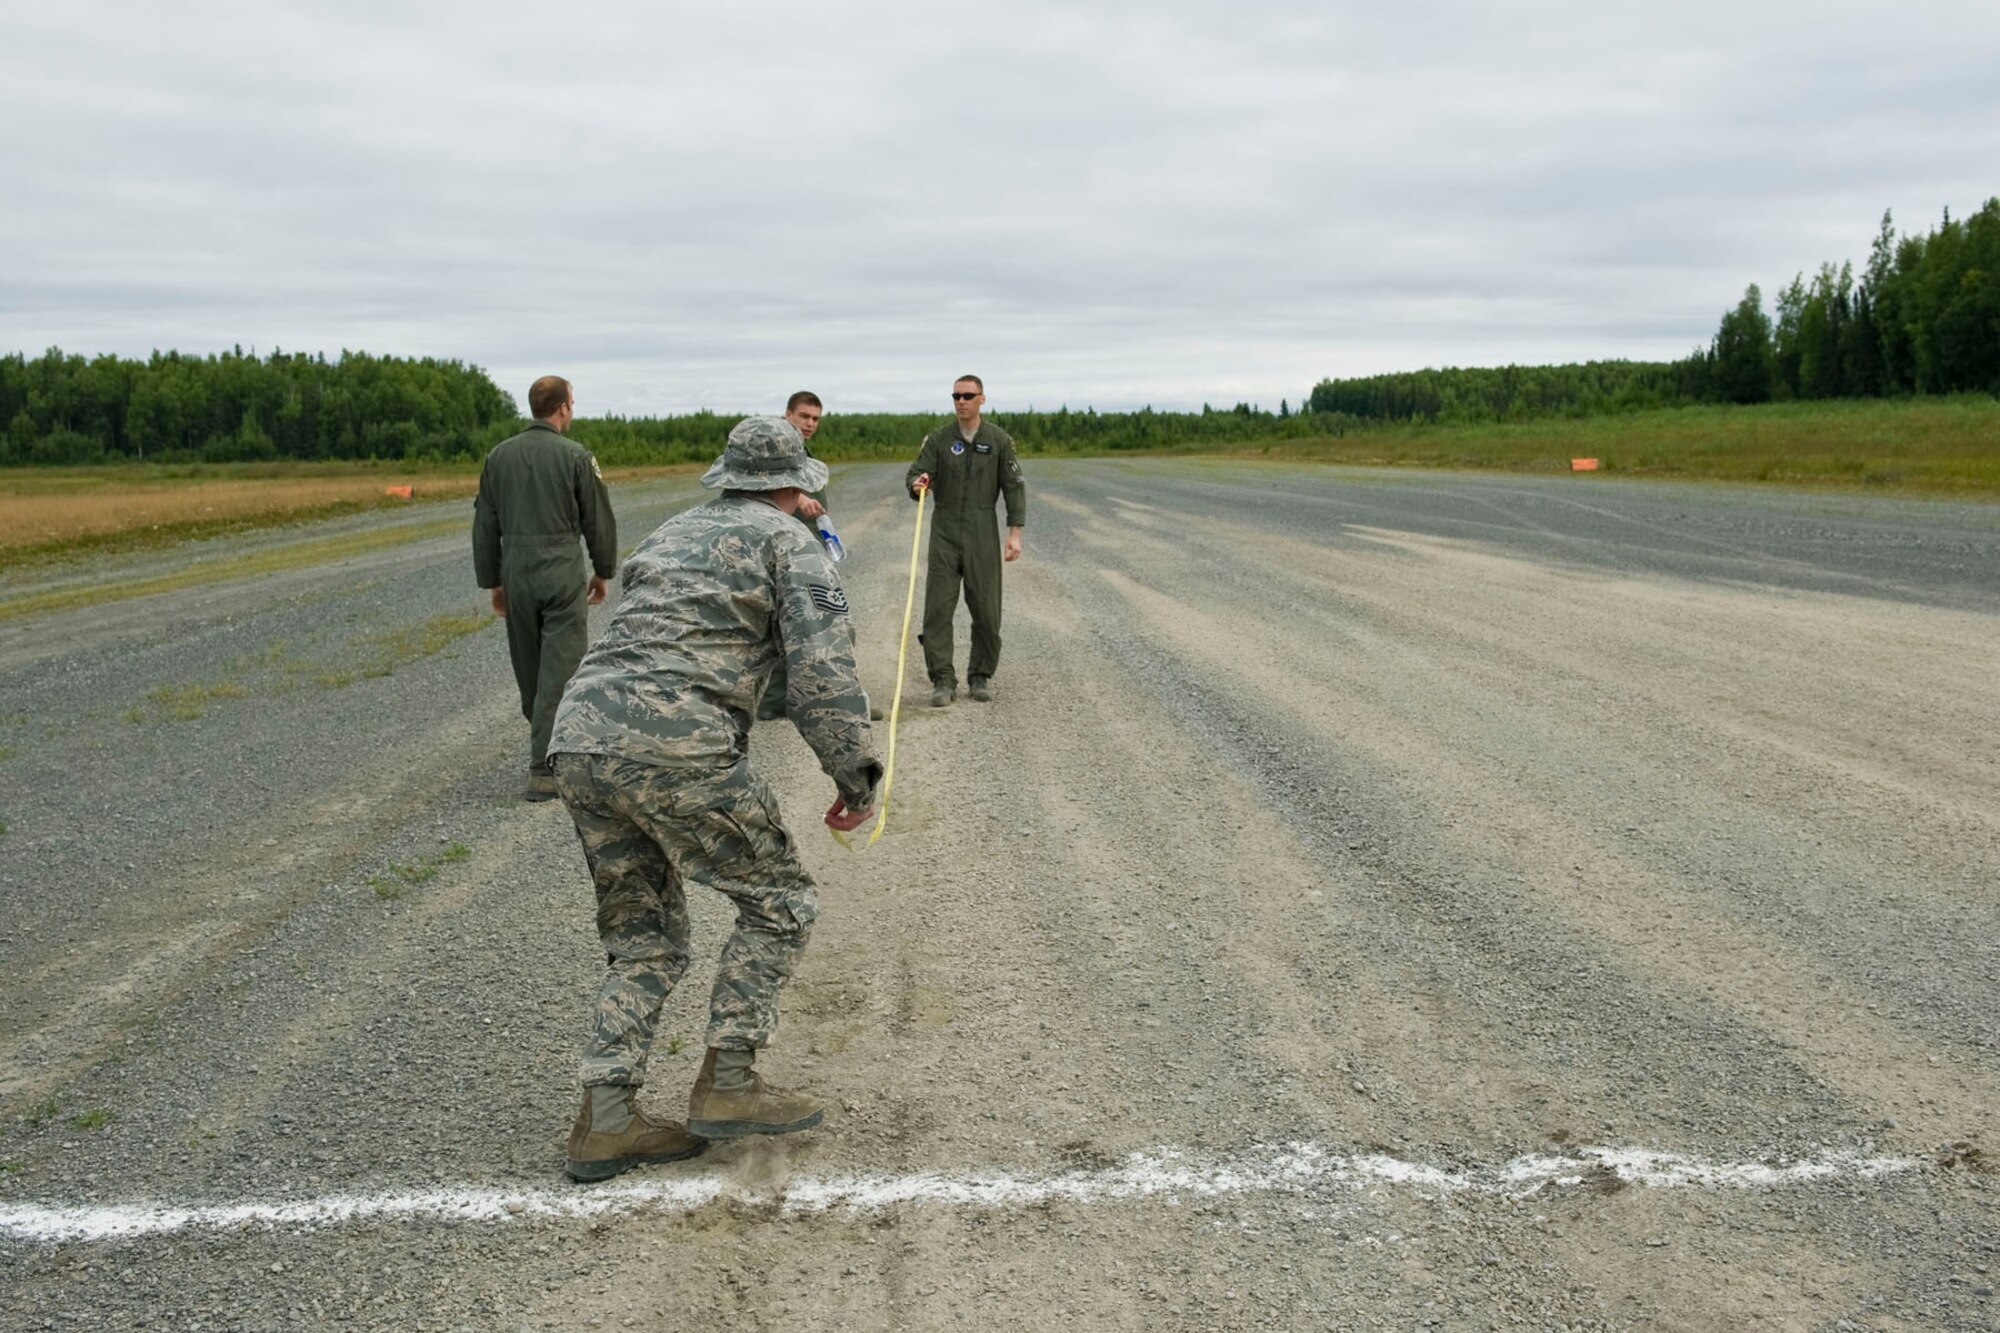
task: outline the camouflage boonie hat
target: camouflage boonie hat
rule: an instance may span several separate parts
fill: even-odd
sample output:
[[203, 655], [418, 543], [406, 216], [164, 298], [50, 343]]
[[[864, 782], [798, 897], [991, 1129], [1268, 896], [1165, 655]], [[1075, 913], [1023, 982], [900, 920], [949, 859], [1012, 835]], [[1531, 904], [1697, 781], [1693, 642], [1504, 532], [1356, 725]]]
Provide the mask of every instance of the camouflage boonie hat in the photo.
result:
[[731, 430], [724, 453], [700, 479], [705, 488], [723, 490], [765, 491], [794, 487], [808, 492], [823, 489], [829, 479], [826, 465], [807, 454], [804, 442], [796, 428], [782, 417], [760, 416], [743, 419]]

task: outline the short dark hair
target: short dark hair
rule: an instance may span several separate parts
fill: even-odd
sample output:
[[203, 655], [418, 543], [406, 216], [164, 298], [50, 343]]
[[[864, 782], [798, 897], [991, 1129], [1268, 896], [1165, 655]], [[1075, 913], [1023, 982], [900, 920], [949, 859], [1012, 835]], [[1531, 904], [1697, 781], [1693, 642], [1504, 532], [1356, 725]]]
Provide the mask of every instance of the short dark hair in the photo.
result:
[[802, 405], [809, 405], [825, 409], [822, 401], [814, 392], [802, 390], [792, 394], [786, 402], [785, 412], [789, 414]]
[[531, 413], [537, 419], [548, 419], [572, 400], [572, 387], [566, 379], [553, 375], [547, 375], [538, 379], [531, 385], [528, 396]]
[[971, 374], [965, 374], [958, 377], [954, 380], [954, 384], [961, 382], [970, 382], [974, 383], [982, 394], [984, 389], [983, 382], [979, 376]]

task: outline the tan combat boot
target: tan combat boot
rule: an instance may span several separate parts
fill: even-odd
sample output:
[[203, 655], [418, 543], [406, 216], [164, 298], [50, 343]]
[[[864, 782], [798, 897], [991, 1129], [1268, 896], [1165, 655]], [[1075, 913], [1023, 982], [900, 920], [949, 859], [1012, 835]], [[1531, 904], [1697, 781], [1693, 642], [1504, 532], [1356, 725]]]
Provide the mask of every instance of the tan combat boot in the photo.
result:
[[585, 1089], [582, 1103], [569, 1137], [565, 1173], [575, 1182], [603, 1181], [642, 1164], [681, 1160], [698, 1155], [707, 1145], [704, 1139], [691, 1134], [677, 1122], [653, 1120], [636, 1107], [633, 1087], [624, 1085], [595, 1085]]
[[783, 1092], [767, 1086], [752, 1069], [754, 1051], [710, 1048], [690, 1096], [689, 1130], [710, 1138], [726, 1139], [761, 1134], [783, 1134], [807, 1129], [821, 1122], [823, 1112], [817, 1102], [806, 1094]]

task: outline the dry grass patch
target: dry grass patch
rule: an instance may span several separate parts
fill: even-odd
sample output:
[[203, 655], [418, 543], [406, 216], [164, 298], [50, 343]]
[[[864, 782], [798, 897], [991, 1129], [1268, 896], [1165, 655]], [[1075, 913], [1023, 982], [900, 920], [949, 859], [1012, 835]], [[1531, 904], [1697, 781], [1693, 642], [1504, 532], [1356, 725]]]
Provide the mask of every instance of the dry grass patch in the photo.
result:
[[[22, 469], [0, 472], [0, 563], [13, 563], [88, 550], [150, 546], [415, 502], [470, 497], [477, 489], [477, 473], [418, 473], [320, 465], [277, 466], [267, 475], [243, 475], [233, 471], [120, 467], [85, 469]], [[410, 485], [412, 500], [387, 495], [386, 487]]]
[[470, 849], [460, 842], [453, 842], [436, 855], [407, 863], [390, 862], [385, 873], [369, 877], [365, 882], [380, 900], [393, 901], [403, 898], [410, 886], [426, 882], [436, 877], [444, 864], [460, 861], [471, 857]]
[[217, 700], [244, 697], [248, 692], [242, 685], [232, 679], [213, 683], [188, 683], [157, 688], [149, 692], [149, 697], [163, 716], [178, 720], [192, 720], [203, 716], [208, 704]]
[[0, 620], [43, 614], [192, 587], [247, 578], [283, 570], [331, 562], [359, 554], [461, 531], [469, 532], [469, 521], [461, 516], [432, 523], [402, 525], [292, 543], [272, 549], [197, 563], [177, 572], [150, 579], [131, 580], [31, 594], [0, 601]]
[[384, 676], [392, 674], [397, 667], [437, 653], [458, 639], [483, 629], [498, 619], [489, 613], [467, 615], [445, 614], [434, 616], [418, 624], [404, 626], [372, 636], [369, 643], [376, 650], [373, 658], [361, 669], [366, 676]]
[[343, 689], [364, 678], [390, 676], [400, 667], [438, 653], [459, 640], [497, 622], [497, 618], [484, 612], [470, 615], [445, 614], [350, 640], [331, 663], [295, 655], [283, 640], [231, 661], [223, 678], [213, 682], [186, 682], [156, 687], [146, 695], [150, 708], [135, 703], [121, 715], [134, 726], [158, 719], [185, 721], [201, 718], [209, 706], [218, 700], [284, 696], [305, 685], [325, 690]]
[[[479, 463], [425, 470], [364, 464], [295, 462], [247, 465], [110, 465], [93, 467], [0, 469], [0, 567], [90, 551], [142, 548], [368, 510], [471, 497], [478, 489]], [[631, 482], [695, 472], [690, 465], [606, 468], [606, 478], [614, 482]], [[387, 494], [390, 486], [411, 486], [410, 500]]]

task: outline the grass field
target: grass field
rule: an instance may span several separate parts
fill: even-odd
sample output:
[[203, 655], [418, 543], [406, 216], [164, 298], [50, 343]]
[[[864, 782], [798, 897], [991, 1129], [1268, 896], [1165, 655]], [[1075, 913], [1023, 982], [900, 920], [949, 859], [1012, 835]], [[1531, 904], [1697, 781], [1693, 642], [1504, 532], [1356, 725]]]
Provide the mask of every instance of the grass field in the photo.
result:
[[[1504, 424], [1382, 426], [1331, 436], [1255, 443], [1223, 452], [1334, 463], [1532, 472], [1568, 472], [1573, 457], [1599, 458], [1602, 475], [1761, 483], [1967, 499], [2000, 499], [2000, 398], [1969, 395], [1910, 401], [1854, 401], [1672, 409], [1623, 416]], [[245, 465], [0, 470], [0, 569], [94, 549], [137, 548], [387, 506], [469, 497], [477, 489], [477, 464], [421, 471], [387, 464], [277, 463]], [[695, 470], [682, 466], [608, 470], [613, 480]], [[413, 500], [390, 497], [388, 486], [412, 486]], [[1218, 453], [1213, 446], [1190, 445], [1173, 453]]]
[[[0, 569], [91, 550], [136, 549], [379, 508], [469, 498], [477, 491], [478, 465], [419, 470], [387, 465], [347, 463], [272, 463], [248, 465], [105, 466], [52, 469], [0, 469]], [[680, 468], [610, 470], [612, 478], [652, 475]], [[389, 494], [389, 487], [411, 487], [410, 499]]]
[[390, 486], [410, 486], [415, 501], [464, 497], [476, 491], [477, 472], [422, 472], [348, 464], [280, 464], [155, 467], [122, 466], [0, 470], [0, 560], [10, 564], [42, 555], [110, 545], [123, 547], [163, 544], [240, 530], [413, 502], [386, 493]]
[[1774, 484], [1967, 499], [2000, 499], [2000, 398], [1967, 395], [1909, 401], [1846, 401], [1668, 409], [1625, 416], [1474, 425], [1385, 427], [1336, 437], [1275, 442], [1260, 454], [1337, 463], [1533, 472], [1568, 471], [1573, 458], [1597, 458], [1605, 475]]

